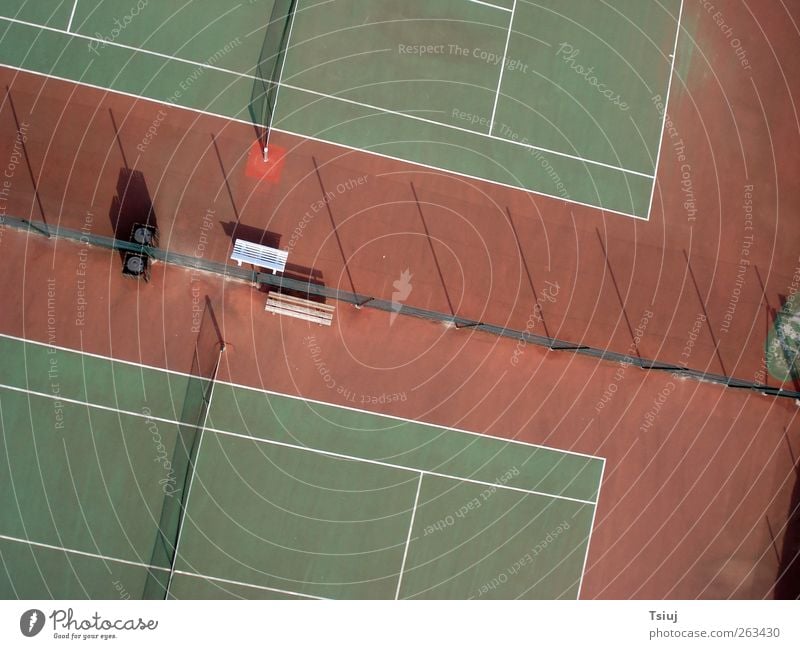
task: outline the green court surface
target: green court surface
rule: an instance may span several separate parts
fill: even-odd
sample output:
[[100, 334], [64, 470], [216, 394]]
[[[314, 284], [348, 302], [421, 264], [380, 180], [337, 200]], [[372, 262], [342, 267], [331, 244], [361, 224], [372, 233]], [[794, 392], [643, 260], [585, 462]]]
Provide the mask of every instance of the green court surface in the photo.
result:
[[[648, 218], [655, 180], [664, 117], [660, 109], [668, 96], [683, 0], [574, 0], [508, 0], [488, 2], [465, 0], [338, 0], [334, 2], [298, 0], [284, 26], [277, 19], [290, 0], [201, 0], [180, 4], [115, 0], [67, 0], [33, 3], [15, 0], [0, 7], [0, 63], [19, 68], [249, 122], [300, 135], [641, 218]], [[264, 71], [280, 81], [272, 112], [253, 98], [271, 83]], [[288, 42], [285, 60], [274, 66], [283, 36]]]
[[[0, 596], [6, 597], [339, 598], [577, 598], [579, 593], [604, 463], [602, 459], [364, 412], [218, 382], [213, 384], [205, 427], [191, 453], [195, 463], [179, 474], [179, 441], [189, 428], [182, 420], [195, 378], [0, 336], [0, 354], [13, 361], [0, 366], [0, 429], [4, 459], [0, 467]], [[183, 508], [179, 536], [173, 537], [169, 521], [178, 501]]]

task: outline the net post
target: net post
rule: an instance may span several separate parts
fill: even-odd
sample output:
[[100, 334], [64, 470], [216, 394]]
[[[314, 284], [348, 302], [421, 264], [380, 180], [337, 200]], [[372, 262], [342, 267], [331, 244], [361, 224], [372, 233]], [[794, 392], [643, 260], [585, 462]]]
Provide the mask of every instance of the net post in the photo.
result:
[[275, 0], [267, 27], [258, 62], [250, 104], [250, 113], [257, 130], [264, 129], [257, 137], [262, 143], [263, 163], [269, 162], [269, 144], [279, 88], [294, 21], [298, 0]]

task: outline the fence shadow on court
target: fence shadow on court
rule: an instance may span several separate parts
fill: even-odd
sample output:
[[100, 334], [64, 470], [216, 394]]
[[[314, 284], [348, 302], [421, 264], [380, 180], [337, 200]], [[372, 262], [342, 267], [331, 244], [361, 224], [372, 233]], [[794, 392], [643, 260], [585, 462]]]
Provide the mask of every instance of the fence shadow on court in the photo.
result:
[[[225, 234], [230, 237], [232, 242], [237, 238], [275, 248], [280, 248], [281, 234], [231, 221], [226, 222], [220, 222]], [[322, 271], [297, 264], [287, 262], [285, 269], [281, 276], [288, 279], [315, 284], [319, 286], [325, 286]], [[283, 287], [279, 288], [269, 286], [265, 284], [259, 284], [258, 291], [266, 293], [273, 291], [278, 291], [284, 294], [317, 302], [324, 303], [326, 299], [322, 296], [310, 294], [306, 292]]]
[[281, 235], [270, 231], [243, 224], [239, 222], [230, 221], [220, 223], [225, 234], [230, 237], [232, 244], [235, 239], [242, 239], [254, 243], [274, 248], [280, 248]]
[[[286, 267], [281, 276], [290, 280], [312, 284], [318, 286], [324, 287], [323, 275], [322, 271], [315, 269], [291, 263], [287, 263]], [[278, 291], [283, 294], [319, 303], [327, 303], [325, 296], [313, 294], [306, 291], [293, 289], [285, 287], [275, 288], [264, 284], [259, 284], [259, 291], [266, 293]]]

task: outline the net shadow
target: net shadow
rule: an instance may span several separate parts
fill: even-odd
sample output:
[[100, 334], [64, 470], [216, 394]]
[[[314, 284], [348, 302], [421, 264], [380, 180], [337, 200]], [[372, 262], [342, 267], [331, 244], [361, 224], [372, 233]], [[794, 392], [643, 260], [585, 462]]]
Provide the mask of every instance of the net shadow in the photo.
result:
[[206, 295], [204, 312], [196, 332], [197, 336], [194, 345], [191, 370], [179, 420], [178, 433], [171, 463], [173, 480], [163, 485], [164, 498], [154, 546], [149, 565], [163, 570], [150, 570], [144, 588], [143, 599], [166, 599], [171, 575], [174, 570], [178, 542], [187, 502], [188, 493], [196, 460], [197, 450], [205, 423], [212, 391], [224, 345], [219, 326], [210, 300]]
[[255, 67], [255, 78], [249, 106], [250, 115], [256, 133], [256, 137], [263, 147], [267, 146], [269, 129], [274, 115], [275, 104], [282, 66], [285, 57], [292, 18], [297, 4], [296, 0], [275, 0], [269, 20], [258, 61]]

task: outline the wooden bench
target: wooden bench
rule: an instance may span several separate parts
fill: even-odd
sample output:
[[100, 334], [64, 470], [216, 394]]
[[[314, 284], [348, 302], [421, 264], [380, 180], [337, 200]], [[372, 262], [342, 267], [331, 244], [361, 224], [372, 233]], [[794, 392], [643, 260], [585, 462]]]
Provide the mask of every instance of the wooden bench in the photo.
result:
[[240, 239], [235, 239], [234, 248], [230, 258], [236, 260], [239, 266], [244, 262], [260, 267], [269, 269], [274, 272], [284, 272], [288, 256], [288, 252]]
[[279, 293], [269, 292], [264, 310], [274, 314], [285, 315], [302, 319], [321, 325], [331, 326], [335, 308], [334, 306], [295, 297]]

